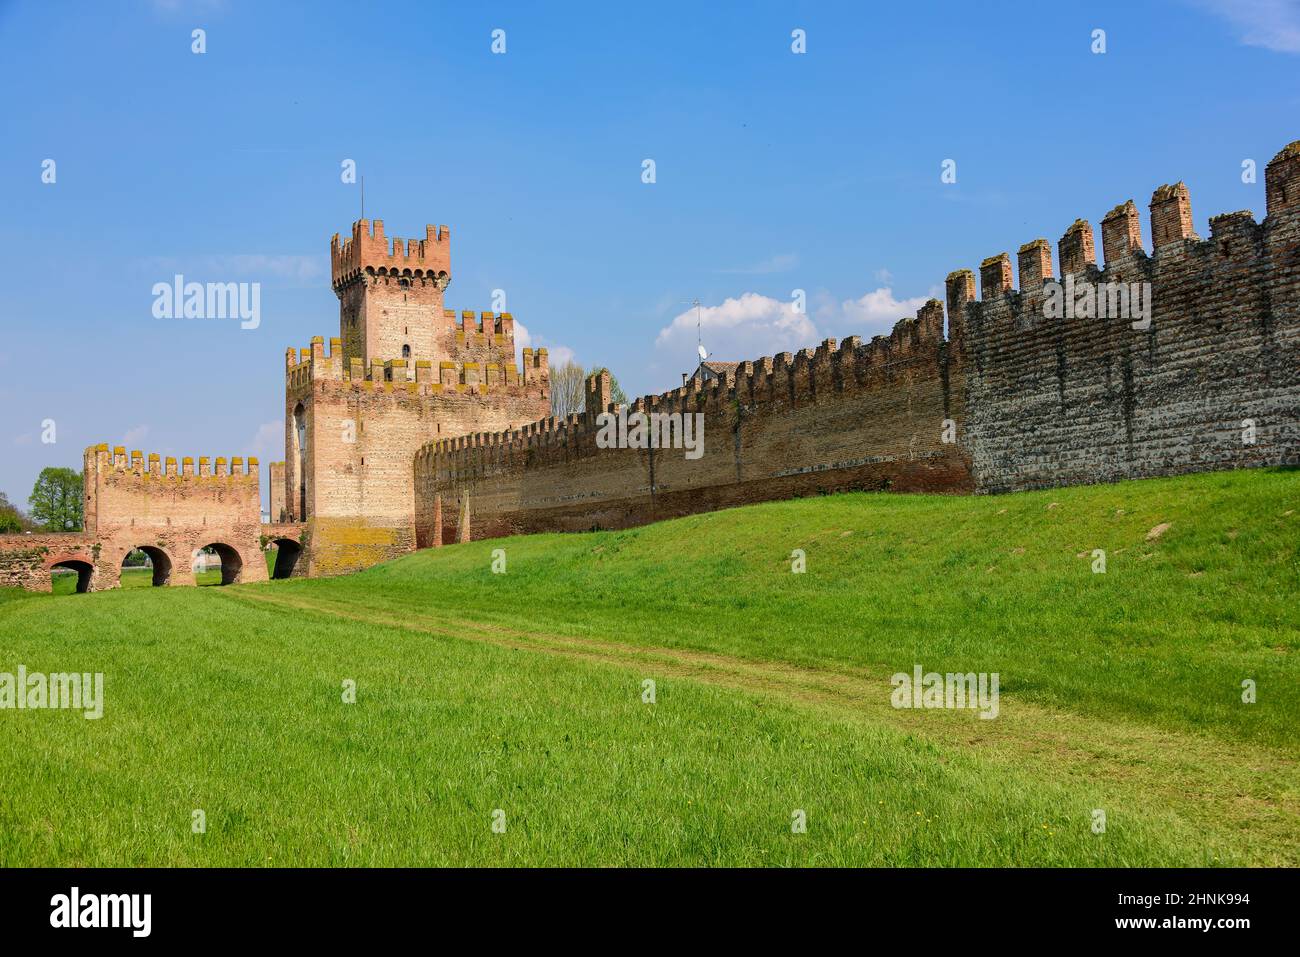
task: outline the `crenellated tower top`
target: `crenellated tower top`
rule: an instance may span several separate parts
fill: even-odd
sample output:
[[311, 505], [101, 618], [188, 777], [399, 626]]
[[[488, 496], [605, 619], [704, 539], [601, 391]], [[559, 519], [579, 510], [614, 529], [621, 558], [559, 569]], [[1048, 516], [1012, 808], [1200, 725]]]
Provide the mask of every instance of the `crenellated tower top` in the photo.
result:
[[442, 295], [450, 282], [450, 229], [446, 226], [426, 225], [424, 239], [387, 238], [382, 220], [361, 220], [353, 224], [351, 238], [341, 240], [338, 233], [331, 238], [331, 283], [340, 303], [340, 335], [348, 358], [360, 358], [368, 365], [374, 360], [398, 359], [436, 361], [448, 359]]
[[331, 267], [332, 283], [336, 290], [366, 273], [381, 275], [435, 280], [444, 289], [450, 281], [450, 236], [448, 226], [426, 225], [426, 237], [422, 240], [385, 237], [383, 220], [368, 221], [362, 218], [353, 224], [351, 238], [341, 240], [338, 232], [331, 238]]

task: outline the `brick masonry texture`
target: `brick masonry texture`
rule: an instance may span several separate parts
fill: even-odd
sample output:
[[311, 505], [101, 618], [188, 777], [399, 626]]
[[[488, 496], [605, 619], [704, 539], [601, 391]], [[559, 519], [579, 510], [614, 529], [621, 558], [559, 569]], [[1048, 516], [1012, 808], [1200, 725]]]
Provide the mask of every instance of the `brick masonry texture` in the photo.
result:
[[[270, 464], [272, 525], [260, 525], [257, 463], [177, 464], [96, 445], [86, 452], [86, 533], [0, 537], [0, 583], [47, 590], [51, 565], [79, 562], [87, 589], [114, 587], [129, 549], [150, 548], [159, 584], [190, 584], [192, 550], [218, 542], [232, 580], [265, 579], [262, 544], [281, 544], [276, 574], [330, 575], [359, 569], [422, 547], [514, 533], [620, 527], [751, 502], [851, 489], [964, 493], [999, 492], [1227, 468], [1300, 463], [1300, 148], [1300, 141], [1282, 150], [1266, 168], [1267, 217], [1259, 224], [1248, 211], [1215, 216], [1205, 241], [1194, 235], [1190, 193], [1182, 182], [1156, 188], [1149, 205], [1153, 252], [1144, 251], [1138, 205], [1129, 199], [1103, 216], [1099, 269], [1093, 227], [1077, 219], [1058, 242], [1056, 270], [1045, 238], [984, 259], [977, 274], [965, 269], [948, 274], [945, 305], [935, 299], [867, 344], [855, 338], [741, 364], [713, 380], [634, 400], [626, 412], [702, 414], [704, 454], [693, 461], [680, 449], [598, 448], [599, 414], [613, 411], [607, 375], [588, 379], [584, 411], [560, 422], [550, 418], [547, 351], [524, 349], [517, 368], [512, 315], [447, 311], [442, 300], [451, 278], [449, 229], [427, 226], [424, 240], [388, 240], [381, 221], [354, 223], [350, 240], [331, 240], [332, 283], [340, 303], [340, 336], [285, 355], [285, 462]], [[1151, 284], [1150, 324], [1136, 329], [1137, 318], [1049, 317], [1045, 309], [1049, 280], [1096, 288], [1102, 283]]]
[[859, 488], [917, 491], [970, 491], [973, 487], [968, 463], [957, 445], [942, 442], [943, 420], [960, 417], [960, 392], [950, 388], [946, 347], [942, 340], [942, 305], [933, 299], [915, 318], [900, 322], [892, 334], [865, 345], [851, 338], [838, 347], [832, 339], [815, 349], [748, 362], [701, 387], [697, 379], [670, 393], [636, 400], [628, 412], [704, 414], [703, 456], [691, 461], [682, 449], [598, 448], [598, 414], [613, 411], [607, 376], [588, 378], [585, 411], [562, 422], [549, 418], [521, 429], [437, 441], [423, 448], [415, 461], [418, 544], [423, 547], [449, 541], [526, 532], [621, 527], [710, 509], [820, 492]]
[[[1213, 217], [1208, 241], [1193, 235], [1190, 198], [1182, 183], [1157, 189], [1150, 205], [1156, 243], [1151, 256], [1142, 251], [1137, 210], [1130, 200], [1103, 220], [1103, 246], [1111, 257], [1099, 271], [1092, 254], [1091, 227], [1083, 223], [1086, 254], [1076, 263], [1075, 282], [1149, 283], [1153, 299], [1150, 328], [1134, 329], [1130, 318], [1044, 318], [1042, 283], [1022, 281], [1020, 290], [999, 290], [964, 306], [965, 340], [962, 359], [968, 413], [963, 436], [980, 490], [994, 492], [1263, 465], [1300, 464], [1300, 148], [1293, 144], [1268, 166], [1269, 216], [1259, 225], [1247, 211]], [[1076, 239], [1068, 234], [1060, 243], [1063, 263]], [[1252, 424], [1254, 443], [1242, 441]]]
[[[1150, 256], [1142, 248], [1137, 207], [1130, 199], [1103, 219], [1104, 271], [1097, 268], [1092, 225], [1077, 219], [1059, 242], [1060, 270], [1077, 283], [1150, 283], [1153, 304], [1148, 328], [1134, 329], [1133, 318], [1046, 318], [1044, 283], [1053, 277], [1050, 243], [1035, 239], [1018, 250], [1021, 289], [1014, 289], [1010, 254], [995, 254], [980, 263], [980, 297], [969, 269], [948, 276], [948, 335], [944, 341], [942, 308], [933, 302], [869, 345], [825, 343], [812, 357], [762, 359], [696, 393], [695, 386], [635, 402], [634, 409], [706, 412], [705, 455], [693, 463], [674, 450], [597, 449], [595, 413], [608, 408], [599, 382], [588, 382], [589, 410], [564, 422], [545, 421], [524, 429], [440, 440], [423, 447], [416, 461], [417, 526], [420, 545], [523, 532], [614, 527], [752, 501], [849, 488], [996, 492], [1300, 461], [1300, 142], [1281, 151], [1266, 168], [1267, 219], [1259, 225], [1248, 211], [1214, 217], [1206, 242], [1193, 235], [1189, 190], [1181, 183], [1156, 189], [1150, 206], [1156, 247]], [[957, 447], [940, 442], [943, 419], [957, 420]]]
[[382, 221], [354, 223], [351, 240], [331, 242], [333, 287], [340, 302], [340, 335], [328, 344], [318, 336], [307, 350], [286, 352], [286, 456], [282, 476], [285, 519], [305, 525], [306, 552], [305, 575], [329, 575], [360, 569], [405, 553], [415, 548], [413, 461], [419, 447], [442, 436], [513, 427], [537, 420], [549, 410], [549, 374], [546, 350], [522, 350], [522, 370], [516, 366], [513, 315], [443, 309], [443, 293], [450, 281], [449, 229], [427, 226], [425, 240], [386, 240]]
[[110, 452], [107, 445], [89, 447], [84, 455], [85, 532], [71, 535], [9, 536], [0, 537], [0, 584], [14, 584], [34, 590], [50, 590], [49, 568], [60, 563], [86, 574], [83, 590], [102, 590], [118, 586], [123, 561], [133, 549], [144, 549], [153, 563], [155, 584], [194, 585], [193, 552], [212, 545], [222, 558], [223, 582], [264, 581], [268, 576], [262, 552], [258, 460], [207, 458], [177, 460], [118, 448]]

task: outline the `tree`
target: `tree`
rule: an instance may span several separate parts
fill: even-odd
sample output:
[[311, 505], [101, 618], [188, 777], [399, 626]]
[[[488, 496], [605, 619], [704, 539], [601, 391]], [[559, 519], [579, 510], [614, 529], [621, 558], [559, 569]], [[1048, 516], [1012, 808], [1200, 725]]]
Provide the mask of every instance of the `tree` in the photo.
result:
[[[581, 413], [585, 411], [585, 381], [588, 377], [609, 371], [607, 367], [593, 367], [586, 371], [576, 363], [569, 361], [551, 371], [550, 379], [551, 393], [551, 412], [557, 418], [563, 418], [573, 413]], [[615, 377], [610, 372], [611, 402], [618, 404], [627, 404], [629, 400]]]
[[584, 411], [584, 372], [583, 367], [570, 360], [550, 371], [550, 390], [551, 414], [558, 419], [566, 417], [570, 414]]
[[25, 531], [29, 523], [18, 509], [9, 502], [5, 493], [0, 492], [0, 534], [16, 534]]
[[81, 473], [69, 468], [47, 467], [41, 471], [28, 502], [33, 519], [48, 531], [81, 531], [83, 518], [83, 486]]

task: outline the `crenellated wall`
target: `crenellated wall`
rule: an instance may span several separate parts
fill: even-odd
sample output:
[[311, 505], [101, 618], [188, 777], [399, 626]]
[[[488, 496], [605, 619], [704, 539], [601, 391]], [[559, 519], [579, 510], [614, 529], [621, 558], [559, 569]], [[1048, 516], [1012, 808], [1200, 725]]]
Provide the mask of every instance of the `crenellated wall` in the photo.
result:
[[1300, 146], [1293, 143], [1266, 170], [1268, 217], [1260, 224], [1246, 211], [1212, 217], [1208, 240], [1194, 233], [1189, 191], [1183, 183], [1158, 187], [1150, 203], [1153, 252], [1143, 249], [1139, 213], [1132, 199], [1114, 208], [1102, 219], [1103, 269], [1097, 265], [1091, 224], [1077, 220], [1058, 243], [1060, 278], [1083, 296], [1097, 292], [1093, 312], [1122, 285], [1149, 284], [1152, 306], [1147, 322], [1130, 308], [1128, 316], [1047, 316], [1043, 281], [1051, 277], [1050, 245], [1040, 239], [1019, 250], [1020, 288], [1012, 288], [1009, 256], [993, 257], [981, 266], [981, 300], [972, 302], [969, 280], [959, 273], [949, 277], [949, 312], [961, 316], [967, 415], [962, 434], [980, 490], [994, 492], [1300, 461]]
[[353, 224], [351, 237], [341, 240], [338, 232], [331, 238], [331, 277], [333, 286], [338, 287], [358, 277], [367, 269], [384, 269], [396, 275], [448, 277], [450, 272], [450, 232], [447, 226], [427, 225], [424, 240], [386, 237], [383, 220], [368, 221], [362, 218]]
[[360, 569], [411, 550], [416, 545], [411, 462], [419, 446], [438, 437], [516, 426], [539, 418], [549, 411], [549, 371], [546, 350], [522, 349], [522, 369], [516, 365], [515, 322], [511, 313], [444, 310], [442, 296], [451, 279], [450, 238], [448, 227], [426, 227], [424, 240], [388, 239], [382, 220], [354, 222], [351, 239], [331, 241], [332, 284], [340, 303], [340, 335], [328, 342], [317, 336], [308, 348], [286, 354], [285, 463], [280, 473], [282, 506], [271, 519], [306, 524], [306, 573], [325, 576]]
[[[947, 309], [936, 299], [867, 344], [855, 338], [739, 364], [735, 372], [634, 401], [621, 412], [701, 417], [703, 452], [695, 458], [682, 448], [602, 447], [602, 414], [615, 414], [607, 374], [588, 378], [584, 411], [559, 422], [550, 417], [547, 350], [523, 349], [523, 369], [516, 367], [512, 315], [443, 310], [442, 293], [450, 279], [449, 231], [427, 227], [425, 240], [388, 241], [381, 221], [354, 223], [352, 239], [331, 244], [332, 280], [341, 305], [340, 337], [286, 353], [285, 461], [271, 465], [271, 525], [261, 527], [256, 460], [166, 460], [99, 446], [86, 452], [86, 529], [75, 536], [0, 536], [0, 581], [48, 588], [48, 568], [62, 561], [85, 570], [87, 587], [113, 587], [130, 548], [150, 548], [161, 583], [191, 583], [191, 551], [216, 541], [229, 551], [243, 581], [266, 578], [261, 544], [279, 546], [276, 574], [327, 575], [356, 570], [421, 547], [513, 533], [622, 527], [726, 506], [848, 489], [949, 492], [998, 492], [1226, 468], [1300, 463], [1300, 141], [1282, 150], [1266, 168], [1267, 217], [1259, 224], [1248, 211], [1214, 216], [1206, 240], [1195, 235], [1189, 189], [1182, 182], [1156, 188], [1149, 204], [1150, 251], [1144, 243], [1140, 210], [1130, 199], [1101, 218], [1101, 265], [1091, 223], [1077, 219], [1056, 243], [1033, 241], [946, 277]], [[1125, 315], [1099, 313], [1124, 304], [1120, 291], [1141, 293]]]
[[454, 357], [434, 365], [430, 360], [376, 359], [367, 367], [359, 357], [347, 356], [338, 338], [331, 340], [329, 351], [319, 336], [301, 355], [289, 350], [286, 366], [286, 450], [283, 493], [286, 520], [307, 523], [306, 574], [327, 575], [353, 571], [405, 553], [415, 548], [414, 499], [410, 467], [417, 449], [440, 436], [514, 426], [537, 419], [549, 410], [549, 376], [546, 350], [523, 349], [523, 371], [514, 362], [513, 318], [509, 315], [464, 313], [459, 324], [451, 312], [444, 314]]
[[[598, 412], [613, 410], [601, 380], [589, 380], [587, 411], [570, 419], [433, 441], [421, 448], [414, 462], [417, 542], [422, 546], [523, 532], [618, 527], [730, 505], [848, 488], [995, 492], [1228, 468], [1300, 463], [1300, 142], [1279, 152], [1266, 169], [1267, 219], [1258, 225], [1248, 211], [1213, 217], [1209, 240], [1195, 236], [1188, 188], [1183, 182], [1158, 188], [1150, 203], [1153, 250], [1144, 250], [1138, 206], [1129, 199], [1102, 218], [1103, 269], [1098, 267], [1092, 226], [1077, 219], [1058, 242], [1056, 270], [1048, 240], [1036, 239], [1019, 248], [1015, 265], [1007, 252], [980, 263], [977, 300], [975, 273], [960, 269], [947, 277], [947, 339], [942, 304], [934, 301], [865, 347], [854, 340], [742, 364], [736, 375], [636, 400], [629, 411], [704, 413], [705, 453], [692, 462], [679, 451], [597, 447]], [[1100, 315], [1099, 302], [1118, 311], [1121, 286], [1140, 290], [1124, 314]], [[945, 442], [945, 426], [955, 426], [956, 445]], [[1060, 309], [1068, 290], [1071, 310]]]
[[50, 590], [49, 571], [56, 563], [85, 572], [81, 590], [96, 591], [118, 587], [123, 561], [132, 550], [144, 549], [153, 563], [155, 585], [194, 585], [193, 553], [212, 545], [222, 558], [223, 582], [265, 581], [268, 576], [262, 548], [258, 459], [219, 458], [164, 458], [101, 444], [87, 448], [84, 455], [84, 531], [76, 533], [0, 537], [0, 585], [15, 584], [34, 590]]
[[586, 410], [560, 422], [550, 417], [520, 428], [440, 440], [424, 445], [415, 460], [417, 542], [421, 547], [474, 538], [539, 531], [623, 527], [709, 509], [836, 490], [864, 488], [909, 491], [969, 491], [973, 488], [967, 460], [957, 444], [944, 442], [944, 421], [961, 418], [961, 381], [953, 381], [943, 330], [943, 305], [933, 299], [912, 319], [900, 320], [889, 337], [823, 342], [817, 349], [759, 359], [704, 385], [694, 379], [672, 392], [635, 400], [626, 413], [703, 415], [702, 455], [690, 459], [683, 448], [600, 448], [600, 412], [616, 413], [606, 375], [587, 379]]
[[183, 458], [178, 466], [176, 459], [134, 452], [129, 456], [121, 446], [110, 453], [106, 444], [85, 450], [85, 530], [99, 548], [95, 589], [117, 586], [123, 559], [132, 549], [144, 548], [154, 562], [156, 584], [193, 585], [193, 552], [214, 545], [223, 559], [223, 577], [228, 581], [264, 581], [268, 577], [260, 543], [261, 514], [257, 458]]

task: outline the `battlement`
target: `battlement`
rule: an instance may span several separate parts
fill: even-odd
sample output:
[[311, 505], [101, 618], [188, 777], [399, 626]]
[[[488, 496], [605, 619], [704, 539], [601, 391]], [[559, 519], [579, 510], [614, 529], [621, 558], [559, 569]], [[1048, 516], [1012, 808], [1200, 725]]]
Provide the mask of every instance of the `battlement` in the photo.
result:
[[444, 286], [450, 281], [450, 236], [448, 226], [426, 225], [426, 236], [423, 240], [385, 237], [383, 220], [370, 221], [363, 219], [353, 223], [351, 238], [341, 240], [338, 232], [331, 238], [331, 270], [332, 282], [336, 289], [352, 281], [364, 273], [434, 280]]
[[193, 558], [199, 549], [213, 547], [221, 556], [221, 582], [266, 581], [267, 568], [257, 536], [260, 520], [259, 462], [256, 458], [226, 457], [173, 458], [101, 443], [84, 449], [84, 528], [92, 543], [94, 589], [117, 587], [124, 558], [136, 549], [144, 549], [151, 559], [154, 585], [195, 585]]
[[[362, 568], [419, 546], [500, 534], [616, 527], [761, 500], [855, 489], [942, 492], [993, 491], [1300, 462], [1300, 258], [1300, 144], [1299, 140], [1278, 152], [1264, 171], [1268, 213], [1261, 222], [1246, 210], [1211, 216], [1206, 240], [1195, 231], [1188, 185], [1178, 181], [1153, 189], [1146, 214], [1131, 198], [1111, 207], [1100, 222], [1100, 262], [1092, 222], [1076, 218], [1055, 243], [1039, 237], [947, 274], [944, 304], [935, 298], [869, 341], [853, 337], [739, 363], [715, 377], [615, 405], [607, 372], [585, 379], [582, 409], [564, 418], [549, 417], [549, 357], [545, 348], [516, 350], [512, 314], [444, 309], [443, 292], [449, 279], [449, 231], [428, 226], [424, 240], [388, 240], [381, 221], [354, 223], [351, 239], [331, 241], [332, 280], [340, 302], [340, 336], [286, 351], [285, 461], [271, 464], [273, 519], [302, 523], [309, 575]], [[111, 566], [140, 543], [171, 551], [183, 571], [194, 548], [239, 537], [254, 569], [260, 516], [257, 460], [170, 458], [101, 445], [86, 450], [86, 527], [112, 536]], [[652, 416], [652, 427], [698, 425], [699, 444], [631, 440], [626, 422], [636, 412]], [[1142, 317], [1093, 309], [1140, 297]], [[1067, 296], [1074, 310], [1051, 306]]]
[[[888, 336], [877, 336], [865, 344], [857, 337], [824, 340], [815, 348], [741, 362], [733, 372], [722, 372], [708, 383], [695, 379], [667, 392], [639, 397], [625, 405], [626, 412], [659, 413], [719, 413], [728, 408], [742, 407], [751, 412], [815, 402], [820, 398], [885, 388], [915, 364], [934, 365], [943, 341], [943, 304], [932, 298], [912, 317], [899, 320]], [[592, 452], [600, 413], [618, 414], [620, 406], [609, 401], [608, 372], [587, 377], [584, 384], [585, 411], [564, 418], [546, 417], [514, 429], [473, 433], [425, 443], [417, 456], [417, 467], [435, 462], [451, 473], [480, 461], [486, 450], [560, 450], [569, 455], [577, 448]]]
[[[290, 394], [307, 391], [316, 380], [330, 380], [363, 390], [400, 389], [412, 394], [438, 394], [450, 392], [477, 394], [499, 393], [522, 396], [543, 394], [549, 383], [547, 350], [523, 349], [523, 369], [513, 362], [495, 361], [410, 360], [403, 358], [373, 359], [368, 366], [361, 357], [345, 355], [340, 338], [332, 338], [327, 349], [323, 337], [313, 337], [311, 347], [300, 350], [288, 348], [286, 352], [286, 391]], [[507, 313], [494, 318], [491, 313], [484, 313], [478, 325], [495, 330], [505, 355], [513, 355], [513, 320]]]
[[483, 311], [476, 317], [474, 310], [463, 310], [458, 314], [456, 310], [446, 309], [443, 313], [445, 323], [454, 329], [458, 345], [463, 345], [476, 339], [481, 344], [490, 338], [495, 343], [513, 348], [514, 336], [514, 320], [511, 313], [495, 313], [491, 311]]
[[[1041, 239], [1020, 247], [1018, 288], [1014, 288], [1006, 256], [990, 257], [981, 264], [982, 297], [976, 302], [969, 270], [952, 273], [948, 281], [949, 335], [965, 392], [966, 444], [979, 488], [996, 491], [1293, 462], [1300, 453], [1300, 433], [1293, 412], [1300, 383], [1300, 269], [1294, 253], [1300, 242], [1300, 140], [1279, 151], [1265, 171], [1267, 215], [1261, 222], [1247, 209], [1210, 216], [1208, 239], [1196, 233], [1188, 184], [1180, 181], [1155, 187], [1148, 206], [1150, 246], [1144, 244], [1141, 212], [1132, 198], [1113, 206], [1101, 220], [1103, 263], [1097, 263], [1092, 224], [1077, 218], [1057, 243], [1060, 280], [1046, 285], [1052, 273], [1051, 248]], [[1243, 420], [1258, 431], [1250, 443], [1240, 439]]]
[[[1076, 218], [1055, 245], [1040, 237], [1018, 247], [1015, 261], [1004, 251], [946, 276], [946, 339], [944, 305], [935, 299], [869, 342], [852, 339], [748, 361], [706, 383], [693, 378], [679, 388], [633, 400], [623, 413], [704, 413], [728, 434], [749, 421], [799, 421], [799, 429], [842, 429], [835, 443], [876, 425], [853, 420], [847, 410], [880, 407], [907, 409], [918, 389], [937, 402], [927, 383], [939, 383], [945, 419], [949, 408], [966, 413], [964, 449], [980, 487], [996, 489], [1051, 484], [1051, 469], [1061, 467], [1059, 482], [1218, 467], [1294, 460], [1299, 430], [1284, 410], [1294, 406], [1300, 338], [1300, 268], [1294, 262], [1300, 231], [1300, 140], [1279, 152], [1266, 169], [1268, 217], [1261, 223], [1247, 210], [1211, 217], [1208, 240], [1194, 231], [1189, 188], [1182, 182], [1162, 185], [1152, 191], [1148, 212], [1151, 248], [1144, 247], [1140, 210], [1131, 198], [1112, 207], [1101, 220], [1103, 263], [1098, 264], [1092, 223]], [[431, 495], [471, 486], [482, 496], [495, 475], [518, 495], [518, 475], [594, 457], [601, 413], [616, 413], [605, 379], [593, 375], [584, 382], [584, 410], [562, 419], [546, 417], [518, 428], [437, 439], [419, 448], [416, 473]], [[1049, 296], [1080, 287], [1108, 305], [1143, 296], [1142, 316], [1088, 309], [1058, 315], [1045, 308]], [[1244, 452], [1237, 436], [1245, 409], [1270, 433]], [[785, 436], [786, 446], [798, 448], [806, 436], [798, 429]], [[649, 479], [652, 500], [662, 478], [652, 468]], [[1039, 462], [1031, 451], [1042, 444], [1054, 449]], [[1057, 463], [1078, 460], [1077, 474]], [[1219, 370], [1207, 380], [1207, 363]]]
[[1300, 140], [1287, 144], [1270, 162], [1266, 168], [1266, 199], [1268, 215], [1272, 216], [1300, 209]]
[[[1054, 272], [1050, 242], [1040, 237], [1018, 248], [1019, 287], [1015, 283], [1010, 255], [1004, 252], [985, 258], [978, 267], [980, 294], [976, 301], [974, 273], [967, 269], [954, 271], [947, 276], [947, 317], [950, 341], [959, 341], [970, 309], [983, 315], [1008, 313], [1025, 322], [1033, 322], [1033, 311], [1041, 311], [1042, 285], [1056, 276], [1105, 282], [1119, 273], [1152, 281], [1164, 266], [1182, 269], [1174, 264], [1186, 257], [1215, 269], [1228, 250], [1235, 259], [1246, 253], [1257, 258], [1270, 255], [1258, 243], [1266, 226], [1300, 209], [1300, 140], [1281, 150], [1266, 169], [1269, 220], [1258, 224], [1250, 210], [1223, 214], [1210, 218], [1211, 238], [1200, 240], [1193, 226], [1190, 192], [1185, 182], [1161, 185], [1153, 191], [1149, 206], [1151, 250], [1144, 248], [1141, 219], [1137, 205], [1131, 198], [1113, 207], [1102, 219], [1103, 266], [1098, 265], [1091, 222], [1078, 218], [1068, 227], [1057, 244], [1057, 268]], [[1238, 260], [1232, 269], [1242, 268]]]
[[124, 446], [110, 447], [106, 442], [85, 448], [84, 458], [87, 475], [102, 475], [134, 476], [144, 481], [185, 481], [218, 480], [224, 483], [237, 482], [258, 486], [259, 460], [255, 457], [218, 457], [214, 459], [204, 456], [196, 459], [186, 456], [179, 461], [174, 457], [163, 457], [156, 453], [145, 453], [139, 450], [127, 451]]

